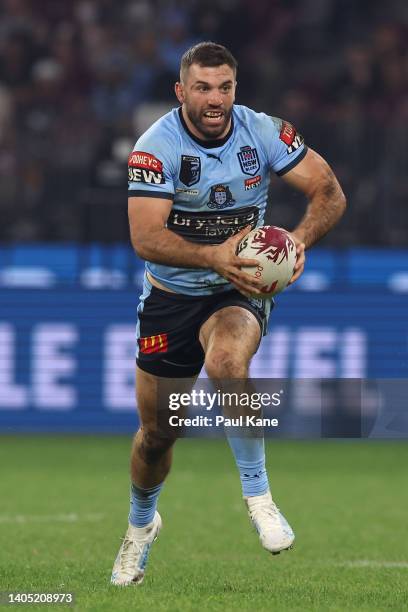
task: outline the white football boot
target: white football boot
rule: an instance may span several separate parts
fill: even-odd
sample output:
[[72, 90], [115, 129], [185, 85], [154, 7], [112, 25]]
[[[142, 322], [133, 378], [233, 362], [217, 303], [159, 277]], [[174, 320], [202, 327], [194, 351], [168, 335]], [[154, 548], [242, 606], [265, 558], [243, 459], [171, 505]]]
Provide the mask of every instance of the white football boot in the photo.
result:
[[162, 526], [162, 520], [157, 510], [152, 522], [143, 527], [136, 527], [130, 524], [129, 525], [113, 567], [111, 578], [111, 583], [118, 586], [123, 586], [139, 584], [143, 581], [146, 566], [150, 549], [152, 544], [157, 538]]
[[250, 519], [257, 532], [258, 532], [261, 543], [264, 548], [273, 554], [278, 554], [283, 550], [291, 548], [295, 538], [293, 531], [273, 501], [271, 495], [270, 491], [262, 495], [250, 497], [244, 497]]

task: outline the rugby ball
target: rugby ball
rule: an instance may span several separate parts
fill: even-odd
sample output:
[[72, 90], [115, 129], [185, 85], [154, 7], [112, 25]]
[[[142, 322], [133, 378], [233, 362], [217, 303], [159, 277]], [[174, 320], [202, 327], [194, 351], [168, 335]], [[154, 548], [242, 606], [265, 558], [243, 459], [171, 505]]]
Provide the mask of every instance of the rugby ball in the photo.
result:
[[242, 268], [246, 273], [265, 282], [261, 288], [262, 294], [254, 295], [254, 297], [271, 297], [281, 292], [286, 287], [292, 276], [296, 262], [296, 245], [293, 239], [287, 231], [282, 228], [274, 226], [261, 226], [248, 233], [241, 241], [238, 246], [237, 253], [240, 257], [251, 259], [256, 259], [259, 263], [257, 267], [253, 266]]

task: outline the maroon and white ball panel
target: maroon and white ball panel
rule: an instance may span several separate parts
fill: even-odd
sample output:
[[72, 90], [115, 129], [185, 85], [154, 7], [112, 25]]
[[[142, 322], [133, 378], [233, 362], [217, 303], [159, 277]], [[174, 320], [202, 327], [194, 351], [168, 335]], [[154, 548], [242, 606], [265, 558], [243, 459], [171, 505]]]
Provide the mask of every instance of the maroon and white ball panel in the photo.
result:
[[239, 244], [237, 252], [240, 257], [251, 259], [256, 259], [259, 263], [257, 267], [253, 266], [243, 268], [246, 273], [264, 281], [264, 285], [261, 288], [262, 296], [257, 295], [253, 297], [271, 297], [281, 292], [286, 287], [292, 276], [296, 262], [296, 245], [293, 239], [287, 231], [282, 228], [274, 226], [263, 226], [255, 229], [248, 233]]

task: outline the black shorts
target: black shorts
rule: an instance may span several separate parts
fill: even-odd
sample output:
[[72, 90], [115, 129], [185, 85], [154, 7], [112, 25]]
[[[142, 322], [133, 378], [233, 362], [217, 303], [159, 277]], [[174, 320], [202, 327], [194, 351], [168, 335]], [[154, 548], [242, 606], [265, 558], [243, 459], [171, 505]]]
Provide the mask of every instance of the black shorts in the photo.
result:
[[268, 318], [273, 302], [271, 299], [261, 299], [247, 298], [235, 289], [215, 294], [194, 296], [168, 292], [151, 285], [145, 281], [144, 291], [138, 309], [137, 340], [138, 344], [136, 362], [141, 369], [156, 376], [176, 378], [191, 377], [198, 374], [203, 367], [205, 355], [199, 340], [200, 327], [216, 311], [229, 306], [239, 306], [248, 310], [254, 314], [260, 325], [262, 335], [266, 334]]

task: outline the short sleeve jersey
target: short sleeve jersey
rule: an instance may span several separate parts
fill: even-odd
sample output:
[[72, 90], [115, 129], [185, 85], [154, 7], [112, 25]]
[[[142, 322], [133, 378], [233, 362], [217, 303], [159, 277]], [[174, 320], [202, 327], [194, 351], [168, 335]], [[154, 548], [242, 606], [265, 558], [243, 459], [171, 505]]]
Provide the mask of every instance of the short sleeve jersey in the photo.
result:
[[[258, 113], [244, 106], [233, 105], [231, 128], [224, 138], [212, 141], [203, 141], [194, 136], [186, 125], [180, 109], [174, 109], [154, 123], [139, 139], [129, 157], [129, 197], [138, 196], [168, 199], [174, 202], [167, 222], [167, 227], [187, 240], [203, 244], [219, 244], [249, 224], [254, 228], [263, 224], [271, 171], [282, 176], [302, 160], [307, 152], [302, 137], [290, 123], [263, 113]], [[209, 294], [232, 288], [228, 281], [210, 269], [180, 268], [146, 262], [146, 270], [157, 280], [170, 290], [190, 295]]]

